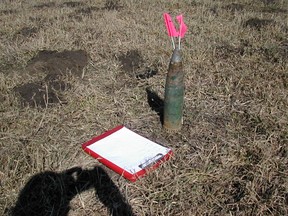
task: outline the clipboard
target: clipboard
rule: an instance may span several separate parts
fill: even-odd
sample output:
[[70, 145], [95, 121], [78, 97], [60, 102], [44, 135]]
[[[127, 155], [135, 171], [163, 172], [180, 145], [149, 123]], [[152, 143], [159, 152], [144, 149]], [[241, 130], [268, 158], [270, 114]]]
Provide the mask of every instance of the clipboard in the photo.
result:
[[121, 175], [132, 182], [134, 182], [141, 177], [145, 175], [149, 171], [156, 169], [160, 164], [169, 159], [173, 154], [171, 149], [163, 146], [152, 141], [136, 133], [122, 125], [120, 125], [82, 144], [83, 150], [87, 153], [112, 170]]

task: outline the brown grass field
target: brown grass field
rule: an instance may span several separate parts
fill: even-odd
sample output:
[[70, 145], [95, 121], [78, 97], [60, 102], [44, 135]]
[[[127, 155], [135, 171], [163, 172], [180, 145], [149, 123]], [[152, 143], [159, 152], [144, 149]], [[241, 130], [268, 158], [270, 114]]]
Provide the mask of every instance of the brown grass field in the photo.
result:
[[[0, 6], [0, 215], [23, 216], [54, 216], [58, 215], [80, 216], [105, 215], [122, 216], [233, 215], [288, 215], [288, 28], [288, 0], [226, 0], [218, 1], [210, 0], [172, 1], [160, 0], [85, 0], [81, 1], [53, 0], [2, 0]], [[145, 177], [132, 183], [105, 167], [82, 150], [81, 144], [98, 135], [121, 124], [144, 136], [173, 150], [173, 158]], [[166, 32], [163, 17], [163, 12], [168, 12], [174, 17], [183, 12], [188, 31], [182, 42], [182, 52], [185, 75], [184, 122], [181, 130], [173, 133], [163, 130], [161, 120], [166, 73], [172, 52], [171, 41]]]

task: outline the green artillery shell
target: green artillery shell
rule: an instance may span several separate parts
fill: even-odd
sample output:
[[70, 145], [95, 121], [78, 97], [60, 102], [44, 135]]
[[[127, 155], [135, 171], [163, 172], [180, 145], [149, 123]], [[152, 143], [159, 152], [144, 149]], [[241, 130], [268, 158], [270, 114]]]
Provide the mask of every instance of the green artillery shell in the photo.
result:
[[172, 130], [180, 130], [182, 123], [183, 108], [184, 100], [184, 75], [183, 71], [181, 55], [180, 51], [177, 47], [173, 52], [172, 57], [170, 61], [168, 72], [166, 79], [165, 91], [164, 106], [164, 120], [163, 125], [165, 129]]

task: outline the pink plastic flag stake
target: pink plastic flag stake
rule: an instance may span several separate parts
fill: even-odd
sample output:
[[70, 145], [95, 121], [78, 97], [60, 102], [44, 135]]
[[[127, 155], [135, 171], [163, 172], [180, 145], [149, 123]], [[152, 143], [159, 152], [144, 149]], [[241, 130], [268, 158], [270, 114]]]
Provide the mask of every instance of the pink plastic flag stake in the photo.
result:
[[183, 20], [183, 16], [182, 14], [176, 17], [178, 22], [180, 26], [179, 33], [179, 37], [182, 38], [183, 38], [185, 34], [187, 31], [187, 27]]
[[173, 37], [177, 37], [178, 36], [178, 32], [176, 30], [172, 20], [169, 14], [168, 13], [164, 13], [164, 18], [166, 27], [168, 34], [169, 38], [170, 36], [171, 38], [173, 49], [175, 49], [175, 45]]
[[168, 32], [168, 36], [172, 37], [176, 37], [178, 36], [178, 32], [176, 30], [172, 20], [169, 14], [168, 13], [164, 13], [164, 17], [166, 28]]
[[180, 50], [181, 39], [181, 37], [182, 39], [187, 31], [187, 27], [186, 24], [185, 24], [183, 19], [183, 15], [182, 14], [176, 17], [176, 18], [178, 22], [180, 27], [179, 28], [179, 33], [178, 46]]
[[171, 37], [173, 48], [174, 49], [175, 49], [175, 45], [173, 37], [178, 37], [179, 41], [179, 48], [180, 50], [180, 46], [181, 38], [183, 38], [184, 37], [186, 32], [187, 32], [187, 27], [184, 22], [183, 17], [183, 16], [181, 13], [180, 15], [176, 17], [179, 24], [179, 31], [177, 31], [169, 14], [168, 13], [164, 13], [164, 17], [166, 28], [168, 32], [168, 36]]

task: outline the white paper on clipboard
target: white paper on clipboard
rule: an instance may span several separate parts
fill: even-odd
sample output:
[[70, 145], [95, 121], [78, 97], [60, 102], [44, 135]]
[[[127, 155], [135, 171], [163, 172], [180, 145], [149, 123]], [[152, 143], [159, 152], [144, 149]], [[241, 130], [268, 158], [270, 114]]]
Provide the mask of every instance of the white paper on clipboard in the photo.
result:
[[86, 148], [109, 161], [126, 171], [132, 174], [134, 174], [142, 170], [160, 160], [172, 150], [167, 148], [152, 141], [138, 134], [123, 126], [122, 128], [101, 139], [96, 141], [95, 143], [89, 144]]

